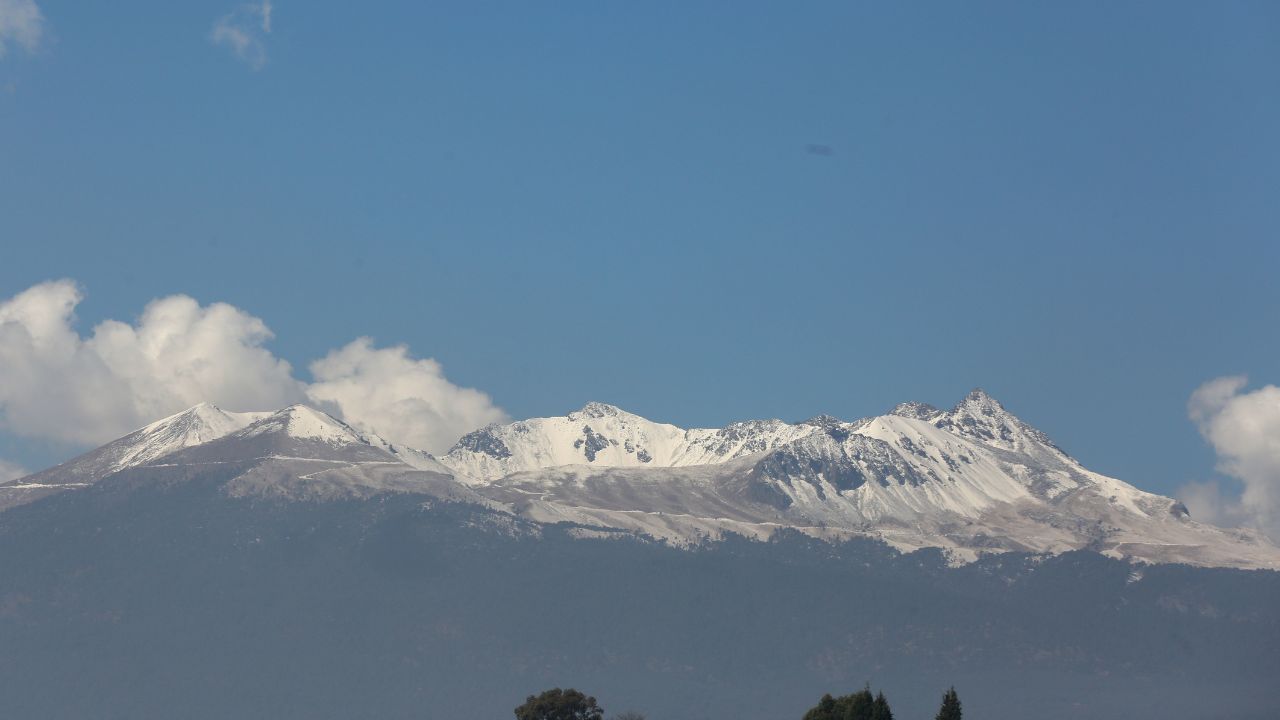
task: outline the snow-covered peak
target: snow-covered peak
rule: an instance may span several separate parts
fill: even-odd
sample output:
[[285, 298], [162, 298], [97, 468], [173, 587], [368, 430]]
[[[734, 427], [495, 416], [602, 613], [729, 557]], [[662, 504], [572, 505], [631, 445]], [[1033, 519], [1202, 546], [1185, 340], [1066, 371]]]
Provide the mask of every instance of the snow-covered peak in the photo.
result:
[[271, 433], [278, 433], [296, 439], [318, 440], [332, 444], [369, 444], [368, 439], [346, 423], [323, 412], [305, 405], [300, 404], [291, 406], [272, 414], [249, 427], [244, 434], [248, 437]]
[[634, 418], [640, 417], [629, 413], [616, 406], [610, 404], [592, 401], [584, 405], [580, 410], [569, 413], [568, 418], [572, 420], [583, 419], [601, 419], [607, 417], [611, 417], [628, 416]]
[[492, 425], [465, 435], [441, 461], [462, 475], [475, 479], [492, 479], [523, 470], [581, 464], [597, 464], [609, 466], [637, 466], [669, 463], [671, 453], [678, 448], [685, 431], [675, 426], [653, 422], [610, 405], [594, 402], [562, 417], [534, 418], [504, 425]]
[[828, 414], [820, 414], [801, 421], [798, 425], [826, 428], [844, 424], [843, 420]]
[[[680, 543], [695, 543], [724, 531], [764, 538], [782, 526], [821, 537], [875, 536], [901, 549], [943, 547], [957, 562], [1004, 550], [1055, 553], [1084, 549], [1154, 562], [1280, 568], [1280, 550], [1260, 539], [1195, 523], [1176, 502], [1085, 469], [984, 392], [976, 391], [948, 412], [917, 404], [898, 406], [893, 413], [847, 424], [826, 416], [793, 425], [774, 420], [738, 423], [719, 430], [685, 430], [678, 451], [666, 454], [666, 464], [623, 465], [601, 451], [593, 461], [527, 467], [502, 476], [503, 463], [496, 461], [475, 489], [489, 497], [518, 504], [532, 519], [636, 530]], [[506, 467], [512, 467], [532, 441], [521, 433], [539, 433], [538, 426], [492, 426], [482, 436], [504, 442]], [[444, 458], [446, 462], [467, 459], [466, 452]]]
[[60, 487], [88, 485], [119, 471], [147, 464], [179, 451], [210, 442], [241, 430], [270, 413], [259, 412], [229, 412], [206, 402], [153, 422], [137, 430], [57, 466], [21, 479], [16, 483], [36, 487]]
[[[744, 456], [767, 452], [815, 434], [828, 434], [841, 441], [853, 434], [860, 434], [876, 417], [850, 423], [829, 415], [820, 415], [792, 424], [777, 420], [739, 422], [719, 429], [685, 429], [665, 423], [657, 423], [608, 404], [593, 402], [562, 417], [535, 418], [504, 425], [491, 425], [464, 436], [441, 461], [457, 473], [477, 481], [491, 481], [516, 472], [579, 465], [602, 467], [677, 467], [718, 464]], [[926, 423], [954, 436], [1006, 451], [1066, 458], [1043, 433], [1019, 420], [983, 390], [975, 389], [949, 412], [923, 403], [902, 403], [884, 418], [903, 418]]]
[[988, 393], [982, 387], [974, 387], [958, 405], [976, 408], [989, 408], [1003, 410], [1004, 408], [1002, 404]]
[[203, 402], [188, 409], [152, 423], [89, 454], [100, 453], [99, 474], [104, 474], [147, 463], [176, 451], [209, 442], [245, 428], [268, 414], [263, 412], [228, 412], [211, 403]]
[[1047, 452], [1065, 457], [1064, 453], [1057, 447], [1047, 435], [1023, 421], [1011, 413], [998, 401], [980, 388], [976, 388], [951, 410], [927, 419], [938, 427], [971, 440], [1004, 450], [1038, 455]]
[[[400, 445], [394, 444], [371, 432], [362, 432], [342, 421], [324, 412], [306, 405], [294, 405], [269, 415], [239, 433], [234, 437], [247, 439], [269, 437], [276, 441], [283, 440], [288, 446], [298, 439], [307, 443], [318, 442], [330, 447], [320, 451], [323, 455], [333, 450], [346, 451], [355, 450], [366, 454], [370, 451], [380, 451], [412, 468], [443, 474], [450, 474], [450, 470], [429, 453]], [[316, 452], [314, 448], [303, 452]]]
[[146, 443], [151, 450], [162, 450], [172, 445], [174, 449], [196, 445], [221, 437], [241, 429], [269, 414], [264, 412], [233, 413], [225, 411], [210, 402], [202, 402], [188, 409], [152, 423], [125, 438], [147, 438], [150, 442]]
[[510, 503], [536, 521], [594, 524], [691, 542], [721, 530], [763, 537], [783, 526], [825, 537], [873, 536], [902, 548], [942, 547], [971, 556], [998, 550], [1049, 552], [1086, 548], [1150, 560], [1280, 568], [1280, 551], [1266, 543], [1196, 523], [1174, 500], [1146, 493], [1121, 481], [1090, 472], [982, 390], [976, 390], [947, 412], [921, 403], [903, 403], [888, 414], [847, 423], [828, 415], [793, 424], [774, 419], [739, 422], [717, 429], [687, 429], [646, 419], [605, 403], [591, 403], [565, 415], [490, 426], [468, 434], [443, 458], [391, 444], [314, 408], [299, 404], [273, 413], [229, 413], [207, 403], [163, 419], [59, 467], [0, 486], [0, 509], [92, 483], [128, 466], [247, 465], [241, 486], [311, 498], [354, 488], [418, 492], [431, 483], [466, 483], [466, 496]]
[[732, 424], [722, 429], [684, 429], [671, 424], [655, 422], [608, 404], [593, 402], [562, 417], [534, 418], [504, 425], [495, 424], [467, 434], [440, 461], [461, 475], [475, 481], [489, 481], [517, 472], [565, 466], [586, 465], [601, 467], [674, 467], [720, 463], [736, 457], [767, 451], [783, 443], [817, 430], [818, 426], [793, 425], [777, 420], [753, 421]]
[[943, 412], [940, 409], [930, 404], [918, 402], [903, 402], [895, 406], [888, 414], [894, 416], [910, 418], [920, 420], [930, 420]]

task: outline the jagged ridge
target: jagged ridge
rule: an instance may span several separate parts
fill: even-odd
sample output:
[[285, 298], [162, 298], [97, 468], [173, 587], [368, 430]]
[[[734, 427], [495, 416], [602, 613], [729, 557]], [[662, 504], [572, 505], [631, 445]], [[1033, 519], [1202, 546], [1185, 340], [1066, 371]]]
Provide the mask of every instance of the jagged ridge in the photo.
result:
[[825, 415], [797, 423], [769, 420], [739, 422], [720, 429], [686, 429], [649, 420], [604, 403], [590, 403], [569, 415], [493, 425], [466, 435], [442, 458], [395, 445], [315, 409], [297, 405], [275, 413], [229, 414], [205, 404], [153, 424], [61, 466], [0, 487], [0, 502], [15, 504], [92, 483], [128, 467], [254, 461], [253, 468], [227, 486], [230, 493], [264, 493], [314, 499], [346, 493], [419, 492], [487, 503], [541, 522], [563, 522], [638, 532], [686, 545], [731, 532], [766, 539], [783, 526], [828, 539], [870, 535], [902, 549], [942, 546], [959, 561], [1004, 550], [1051, 552], [1086, 548], [1121, 557], [1245, 567], [1280, 567], [1280, 551], [1255, 533], [1215, 529], [1191, 520], [1181, 504], [1090, 471], [981, 390], [975, 390], [946, 412], [922, 403], [902, 403], [886, 415], [849, 422]]

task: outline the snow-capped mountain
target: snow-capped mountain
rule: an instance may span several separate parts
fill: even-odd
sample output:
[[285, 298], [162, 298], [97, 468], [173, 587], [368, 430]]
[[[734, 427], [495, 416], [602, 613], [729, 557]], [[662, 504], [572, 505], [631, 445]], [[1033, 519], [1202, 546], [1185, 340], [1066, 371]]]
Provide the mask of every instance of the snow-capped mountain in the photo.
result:
[[[300, 474], [312, 478], [318, 476], [313, 471], [331, 466], [344, 470], [346, 476], [341, 484], [364, 492], [382, 487], [383, 482], [352, 471], [371, 464], [389, 466], [399, 474], [413, 469], [447, 477], [451, 473], [428, 453], [395, 445], [375, 435], [360, 432], [328, 414], [300, 404], [275, 412], [228, 412], [208, 403], [204, 403], [163, 419], [55, 467], [0, 485], [0, 509], [33, 501], [63, 491], [91, 486], [99, 481], [127, 469], [145, 467], [171, 467], [208, 462], [279, 466], [296, 464]], [[343, 474], [330, 472], [325, 478]]]
[[[667, 455], [669, 466], [640, 465], [617, 451], [554, 467], [536, 467], [485, 481], [476, 489], [542, 522], [566, 521], [632, 530], [680, 543], [719, 537], [727, 531], [765, 539], [783, 526], [828, 539], [873, 536], [901, 549], [944, 547], [957, 562], [1000, 551], [1056, 553], [1079, 548], [1156, 562], [1280, 568], [1280, 550], [1253, 532], [1221, 529], [1193, 521], [1178, 501], [1142, 491], [1126, 483], [1089, 471], [981, 390], [976, 390], [949, 412], [919, 404], [903, 404], [887, 415], [850, 422], [823, 417], [793, 425], [774, 422], [752, 439], [768, 449], [742, 453], [730, 444], [722, 453], [706, 452], [698, 465], [681, 463], [693, 442], [725, 431], [666, 429], [664, 437], [681, 450]], [[530, 424], [485, 428], [484, 437], [502, 439], [501, 447], [466, 440], [441, 460], [463, 473], [485, 465], [471, 458], [478, 452], [498, 451], [500, 462], [570, 457], [580, 441], [615, 449], [633, 441], [641, 422], [627, 417], [628, 436], [611, 435], [611, 427], [583, 413], [538, 422], [558, 429], [556, 436], [537, 435]], [[535, 445], [540, 453], [522, 450]]]
[[206, 465], [242, 466], [223, 485], [224, 492], [231, 497], [262, 496], [309, 500], [324, 500], [369, 496], [381, 493], [413, 493], [483, 504], [486, 500], [454, 480], [447, 470], [424, 454], [407, 456], [376, 436], [365, 435], [338, 419], [308, 406], [295, 405], [270, 415], [235, 432], [209, 442], [172, 453], [145, 467], [152, 468], [177, 468]]
[[1253, 532], [1221, 529], [1194, 521], [1180, 503], [1090, 471], [980, 389], [949, 410], [906, 402], [885, 415], [848, 422], [824, 416], [797, 423], [770, 420], [735, 423], [720, 429], [688, 429], [657, 423], [606, 404], [592, 403], [567, 415], [490, 426], [466, 435], [443, 457], [393, 445], [312, 408], [297, 405], [275, 413], [229, 414], [205, 404], [158, 422], [56, 468], [0, 487], [10, 506], [61, 490], [90, 485], [125, 468], [241, 463], [246, 468], [224, 486], [229, 495], [255, 494], [310, 499], [405, 491], [466, 500], [541, 523], [567, 522], [613, 531], [633, 532], [687, 546], [732, 533], [765, 540], [784, 527], [825, 539], [876, 538], [902, 550], [943, 547], [957, 563], [1004, 551], [1052, 553], [1084, 548], [1117, 557], [1201, 565], [1280, 568], [1280, 550]]
[[59, 465], [0, 486], [0, 508], [37, 499], [70, 488], [87, 486], [115, 472], [142, 465], [182, 449], [206, 443], [246, 427], [256, 421], [269, 416], [271, 412], [229, 412], [209, 403], [202, 403], [184, 411], [159, 420], [98, 448]]
[[[203, 405], [149, 426], [60, 466], [0, 487], [8, 505], [0, 513], [0, 716], [37, 717], [172, 717], [177, 706], [200, 718], [257, 717], [268, 707], [307, 717], [411, 717], [427, 706], [446, 714], [496, 716], [548, 677], [580, 677], [655, 701], [642, 709], [669, 717], [784, 717], [833, 688], [860, 687], [872, 669], [889, 687], [960, 686], [985, 717], [1169, 717], [1190, 708], [1195, 716], [1269, 717], [1280, 638], [1280, 574], [1224, 568], [1280, 568], [1280, 550], [1258, 537], [1196, 523], [1176, 502], [1091, 472], [989, 397], [977, 391], [949, 411], [907, 403], [882, 416], [847, 422], [825, 416], [794, 424], [773, 420], [686, 431], [596, 403], [562, 417], [530, 420], [473, 432], [439, 460], [389, 443], [312, 407], [235, 416]], [[906, 714], [925, 718], [934, 699], [926, 698]]]
[[721, 463], [742, 456], [766, 451], [811, 433], [816, 425], [792, 425], [776, 419], [735, 423], [721, 429], [685, 429], [648, 420], [605, 403], [592, 402], [564, 417], [535, 418], [504, 425], [491, 425], [466, 435], [440, 461], [473, 482], [485, 483], [517, 472], [584, 464], [599, 467], [643, 467], [660, 468]]

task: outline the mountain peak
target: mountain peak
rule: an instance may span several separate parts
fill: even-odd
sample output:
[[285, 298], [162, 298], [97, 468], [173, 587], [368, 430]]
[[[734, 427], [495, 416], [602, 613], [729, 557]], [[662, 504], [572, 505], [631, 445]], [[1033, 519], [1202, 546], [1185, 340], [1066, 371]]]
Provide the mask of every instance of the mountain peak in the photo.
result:
[[951, 410], [948, 414], [961, 417], [968, 416], [976, 418], [985, 418], [984, 422], [999, 420], [1007, 420], [1015, 424], [1022, 424], [1021, 420], [1007, 410], [1003, 404], [983, 389], [979, 387], [973, 389], [958, 403]]
[[296, 404], [273, 413], [228, 413], [204, 402], [55, 468], [0, 487], [0, 510], [94, 483], [136, 466], [148, 469], [120, 477], [124, 488], [138, 486], [166, 473], [211, 473], [228, 479], [222, 487], [233, 497], [261, 494], [297, 499], [341, 497], [388, 491], [447, 493], [479, 502], [495, 501], [529, 520], [638, 531], [683, 542], [730, 532], [764, 539], [785, 526], [818, 537], [875, 536], [897, 547], [955, 548], [973, 558], [999, 549], [1044, 552], [1084, 547], [1146, 559], [1248, 567], [1280, 567], [1280, 550], [1195, 523], [1174, 500], [1146, 494], [1120, 481], [1088, 471], [978, 388], [948, 412], [920, 403], [902, 403], [889, 415], [846, 423], [824, 415], [793, 425], [778, 421], [742, 422], [721, 429], [680, 427], [650, 421], [597, 401], [565, 417], [533, 418], [470, 432], [443, 458], [396, 447], [315, 407]]
[[244, 428], [268, 415], [268, 413], [230, 413], [209, 402], [205, 401], [179, 412], [156, 421], [110, 444], [120, 447], [120, 468], [153, 459], [174, 450], [197, 445], [226, 435]]
[[586, 403], [580, 410], [570, 414], [572, 416], [580, 416], [588, 418], [594, 418], [615, 417], [621, 415], [631, 415], [618, 407], [610, 404], [594, 401]]
[[609, 418], [609, 416], [622, 415], [622, 409], [616, 405], [609, 405], [608, 402], [597, 402], [593, 400], [584, 406], [579, 410], [579, 414], [588, 416], [588, 418]]
[[1066, 457], [1065, 453], [1043, 432], [1025, 422], [1006, 409], [1002, 404], [981, 388], [975, 388], [951, 410], [930, 420], [936, 426], [962, 436], [1008, 450], [1027, 452], [1039, 447]]
[[828, 414], [820, 414], [798, 422], [797, 425], [803, 425], [820, 427], [825, 428], [843, 424], [843, 420]]
[[157, 420], [139, 429], [139, 432], [148, 432], [159, 428], [168, 427], [181, 423], [190, 423], [194, 421], [215, 422], [227, 415], [222, 410], [212, 403], [205, 401]]
[[956, 407], [956, 409], [965, 408], [984, 410], [1005, 410], [1004, 406], [997, 400], [980, 387], [976, 387], [968, 393], [964, 399]]
[[940, 414], [941, 410], [932, 405], [925, 403], [910, 401], [900, 403], [890, 410], [889, 415], [920, 420], [927, 420]]
[[281, 433], [293, 438], [319, 440], [334, 444], [366, 443], [365, 437], [344, 422], [324, 412], [303, 404], [295, 404], [279, 411], [263, 419], [246, 429], [246, 434], [255, 435], [271, 433]]
[[218, 439], [244, 429], [269, 414], [252, 412], [238, 413], [227, 412], [208, 402], [203, 402], [163, 418], [57, 466], [29, 476], [23, 480], [42, 490], [21, 498], [0, 498], [0, 507], [23, 502], [67, 488], [90, 485], [115, 472], [149, 463], [171, 454]]

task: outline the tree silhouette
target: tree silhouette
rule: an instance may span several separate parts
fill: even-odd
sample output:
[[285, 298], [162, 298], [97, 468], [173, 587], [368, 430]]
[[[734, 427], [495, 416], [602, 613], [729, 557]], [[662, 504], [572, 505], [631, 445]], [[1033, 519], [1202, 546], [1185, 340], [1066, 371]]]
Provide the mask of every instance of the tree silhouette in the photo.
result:
[[536, 696], [530, 695], [523, 704], [514, 709], [516, 720], [603, 720], [603, 711], [598, 705], [596, 699], [571, 688], [567, 689], [554, 688], [543, 692]]
[[893, 720], [893, 715], [886, 698], [883, 692], [878, 692], [873, 703], [870, 716], [870, 720]]
[[936, 716], [936, 720], [961, 720], [962, 716], [961, 705], [954, 687], [951, 687], [945, 694], [939, 711]]
[[869, 685], [863, 689], [851, 694], [835, 698], [829, 694], [823, 695], [818, 704], [804, 714], [804, 720], [894, 720], [886, 698], [882, 692], [873, 696]]

